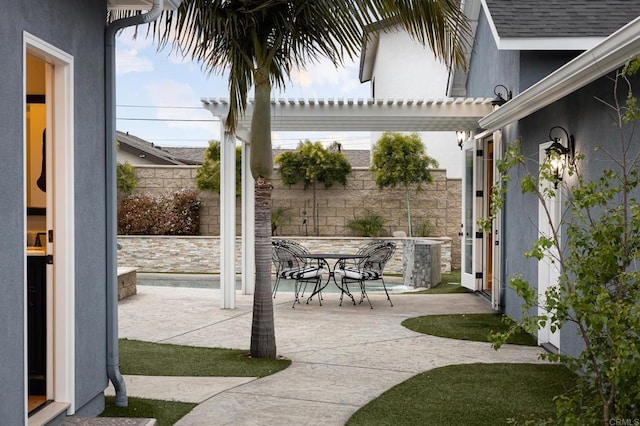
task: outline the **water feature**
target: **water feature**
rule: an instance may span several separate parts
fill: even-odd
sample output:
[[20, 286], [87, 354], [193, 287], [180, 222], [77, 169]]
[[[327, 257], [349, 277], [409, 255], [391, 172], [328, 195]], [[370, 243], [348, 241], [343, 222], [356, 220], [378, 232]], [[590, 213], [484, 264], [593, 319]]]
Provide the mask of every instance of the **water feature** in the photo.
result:
[[[170, 287], [199, 288], [220, 289], [220, 276], [217, 274], [183, 274], [161, 273], [137, 273], [137, 286], [157, 286]], [[401, 277], [387, 277], [385, 281], [388, 292], [401, 292], [413, 290], [413, 287], [404, 285]], [[293, 280], [281, 280], [278, 290], [278, 292], [293, 292]], [[384, 290], [381, 282], [367, 282], [367, 292], [383, 291]], [[337, 293], [340, 291], [332, 282], [322, 291], [329, 293]], [[235, 285], [237, 290], [241, 290], [241, 278], [237, 277]], [[353, 290], [355, 288], [349, 287]]]

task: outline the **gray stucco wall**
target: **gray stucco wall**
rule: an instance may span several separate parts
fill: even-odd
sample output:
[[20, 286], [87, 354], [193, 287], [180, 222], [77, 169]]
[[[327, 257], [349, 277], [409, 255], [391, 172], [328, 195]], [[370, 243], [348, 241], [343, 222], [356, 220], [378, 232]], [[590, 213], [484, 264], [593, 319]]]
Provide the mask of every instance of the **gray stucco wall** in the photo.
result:
[[[569, 96], [514, 124], [503, 129], [503, 140], [509, 144], [519, 137], [522, 145], [523, 153], [537, 163], [539, 144], [548, 140], [549, 129], [558, 124], [576, 137], [576, 150], [586, 155], [580, 166], [587, 178], [591, 179], [599, 177], [605, 168], [614, 168], [612, 161], [601, 151], [595, 151], [596, 146], [601, 145], [611, 152], [614, 157], [619, 158], [620, 148], [616, 139], [619, 135], [618, 131], [613, 127], [611, 111], [594, 97], [609, 100], [613, 100], [613, 86], [611, 81], [606, 78], [602, 78]], [[537, 200], [531, 195], [522, 195], [518, 186], [522, 172], [514, 172], [506, 200], [503, 246], [504, 265], [507, 280], [520, 272], [532, 285], [537, 286], [537, 262], [523, 257], [522, 253], [529, 250], [533, 242], [537, 237]], [[561, 331], [561, 352], [573, 355], [582, 350], [582, 344], [576, 337], [574, 328], [567, 326]], [[504, 301], [505, 313], [520, 319], [520, 301], [511, 289], [506, 288]], [[640, 135], [635, 132], [630, 155], [635, 155], [640, 149]], [[637, 90], [640, 90], [640, 78], [635, 76], [632, 80]]]
[[467, 96], [472, 97], [494, 97], [494, 87], [500, 83], [513, 92], [514, 96], [518, 93], [520, 68], [519, 51], [498, 51], [484, 11], [481, 9], [472, 54], [469, 65], [468, 79], [466, 84]]
[[10, 0], [3, 2], [3, 12], [0, 16], [0, 54], [3, 59], [0, 63], [3, 79], [0, 89], [0, 127], [2, 134], [0, 153], [3, 163], [0, 179], [0, 219], [2, 223], [0, 283], [3, 296], [0, 300], [0, 341], [11, 343], [0, 345], [0, 380], [4, 395], [0, 402], [0, 414], [3, 424], [22, 424], [24, 413], [24, 300], [25, 206], [23, 198], [24, 177], [23, 160], [23, 30], [74, 56], [75, 145], [74, 156], [75, 165], [76, 287], [76, 408], [83, 412], [98, 413], [103, 403], [101, 398], [94, 399], [106, 386], [105, 256], [104, 179], [104, 45], [103, 41], [106, 0]]
[[0, 269], [0, 287], [2, 294], [0, 301], [0, 339], [3, 343], [0, 347], [0, 382], [4, 391], [0, 403], [0, 418], [8, 424], [22, 424], [24, 413], [24, 369], [23, 354], [24, 338], [23, 334], [24, 322], [24, 270], [25, 266], [24, 251], [24, 236], [22, 232], [24, 225], [24, 204], [22, 191], [15, 189], [23, 187], [22, 146], [23, 89], [22, 80], [22, 20], [16, 17], [12, 10], [24, 8], [15, 1], [0, 17], [0, 55], [3, 59], [0, 63], [3, 79], [0, 89], [0, 127], [2, 134], [0, 141], [0, 156], [3, 160], [2, 174], [0, 180], [0, 220], [2, 224], [0, 243], [0, 255], [3, 263]]

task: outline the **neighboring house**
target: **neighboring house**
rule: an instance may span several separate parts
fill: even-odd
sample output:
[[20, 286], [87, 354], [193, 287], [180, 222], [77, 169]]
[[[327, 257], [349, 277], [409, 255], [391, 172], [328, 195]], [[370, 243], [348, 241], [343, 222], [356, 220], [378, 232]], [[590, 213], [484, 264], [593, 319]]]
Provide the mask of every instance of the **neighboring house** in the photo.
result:
[[[0, 422], [4, 425], [45, 424], [71, 414], [95, 416], [104, 408], [104, 390], [117, 371], [117, 322], [112, 322], [113, 292], [118, 290], [115, 282], [115, 233], [109, 219], [115, 219], [115, 193], [114, 162], [108, 153], [115, 144], [109, 133], [110, 81], [115, 74], [110, 53], [114, 45], [104, 28], [108, 6], [122, 6], [125, 2], [118, 0], [4, 0], [0, 19], [0, 67], [3, 77], [0, 100], [1, 157], [4, 164], [0, 173], [0, 216], [3, 226], [0, 241], [0, 286], [2, 293], [0, 300], [0, 383], [3, 389], [0, 404]], [[142, 0], [129, 3], [151, 3]]]
[[[117, 157], [118, 163], [123, 163], [127, 161], [134, 166], [157, 165], [201, 165], [202, 163], [206, 148], [202, 147], [162, 147], [126, 132], [117, 131], [118, 148]], [[342, 151], [348, 159], [353, 168], [369, 168], [370, 164], [370, 150], [354, 150], [346, 149]], [[291, 149], [279, 149], [273, 149], [273, 159], [282, 152], [291, 151]]]
[[117, 131], [117, 137], [118, 143], [117, 162], [120, 163], [128, 162], [134, 166], [143, 165], [194, 165], [202, 164], [202, 160], [205, 148], [164, 148], [128, 133]]
[[[375, 99], [417, 100], [422, 99], [442, 99], [446, 97], [448, 73], [446, 64], [435, 58], [432, 51], [415, 40], [404, 30], [382, 21], [370, 29], [370, 36], [361, 53], [359, 77], [361, 82], [371, 82], [371, 97]], [[439, 168], [446, 169], [448, 178], [460, 178], [462, 171], [461, 151], [456, 147], [457, 139], [455, 131], [419, 132], [428, 155], [439, 161]], [[371, 144], [375, 144], [383, 133], [371, 132]], [[401, 129], [408, 132], [413, 130]]]
[[[537, 1], [478, 0], [464, 2], [465, 11], [471, 20], [474, 36], [468, 73], [458, 70], [451, 76], [449, 92], [451, 96], [485, 97], [493, 95], [495, 86], [502, 85], [515, 96], [494, 112], [480, 120], [479, 125], [484, 131], [463, 144], [466, 169], [463, 174], [462, 283], [465, 287], [487, 294], [496, 310], [501, 310], [516, 318], [521, 317], [521, 302], [509, 285], [509, 279], [516, 274], [523, 274], [524, 278], [537, 287], [540, 294], [557, 279], [551, 263], [525, 259], [523, 253], [529, 250], [546, 224], [538, 219], [538, 201], [534, 197], [522, 195], [516, 182], [509, 187], [503, 212], [493, 223], [492, 232], [481, 233], [477, 225], [478, 218], [489, 217], [489, 193], [497, 178], [496, 161], [501, 158], [506, 145], [519, 138], [525, 155], [536, 162], [549, 144], [549, 133], [552, 127], [560, 126], [576, 139], [576, 150], [588, 156], [582, 166], [587, 177], [596, 177], [607, 164], [601, 153], [594, 153], [595, 145], [604, 144], [616, 134], [609, 111], [594, 96], [609, 100], [613, 94], [610, 72], [640, 53], [640, 4], [636, 2], [575, 0], [561, 2]], [[571, 355], [578, 353], [582, 348], [570, 325], [553, 334], [548, 328], [538, 331], [538, 343]], [[636, 132], [633, 151], [638, 152], [640, 137]], [[635, 78], [636, 88], [640, 91], [640, 81]], [[629, 22], [621, 31], [615, 32]]]

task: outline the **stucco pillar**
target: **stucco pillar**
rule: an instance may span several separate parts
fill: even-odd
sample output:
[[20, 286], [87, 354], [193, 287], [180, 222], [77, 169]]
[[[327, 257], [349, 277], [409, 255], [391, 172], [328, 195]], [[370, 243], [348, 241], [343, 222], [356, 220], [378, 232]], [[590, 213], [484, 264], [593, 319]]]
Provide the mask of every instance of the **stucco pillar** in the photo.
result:
[[255, 226], [255, 193], [254, 188], [255, 182], [250, 170], [250, 143], [243, 139], [242, 144], [242, 294], [247, 295], [254, 295], [255, 285], [255, 234], [254, 230]]
[[220, 132], [221, 136], [220, 151], [220, 173], [221, 177], [220, 194], [220, 286], [221, 297], [221, 309], [235, 309], [235, 240], [236, 236], [235, 225], [235, 138], [225, 131], [224, 120], [220, 120]]

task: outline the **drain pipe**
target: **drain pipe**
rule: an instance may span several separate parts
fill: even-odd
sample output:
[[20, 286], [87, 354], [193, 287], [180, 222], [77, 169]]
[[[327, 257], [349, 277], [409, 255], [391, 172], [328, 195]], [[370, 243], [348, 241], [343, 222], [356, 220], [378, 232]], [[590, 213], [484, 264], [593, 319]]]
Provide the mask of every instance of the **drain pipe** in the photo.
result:
[[117, 20], [107, 26], [105, 32], [105, 111], [106, 187], [106, 248], [107, 328], [107, 374], [115, 389], [116, 394], [115, 399], [116, 406], [126, 407], [128, 403], [125, 382], [119, 370], [118, 335], [118, 315], [117, 250], [117, 204], [116, 161], [115, 66], [115, 57], [116, 33], [123, 28], [152, 22], [158, 18], [162, 12], [163, 6], [163, 0], [154, 0], [152, 8], [146, 13]]

